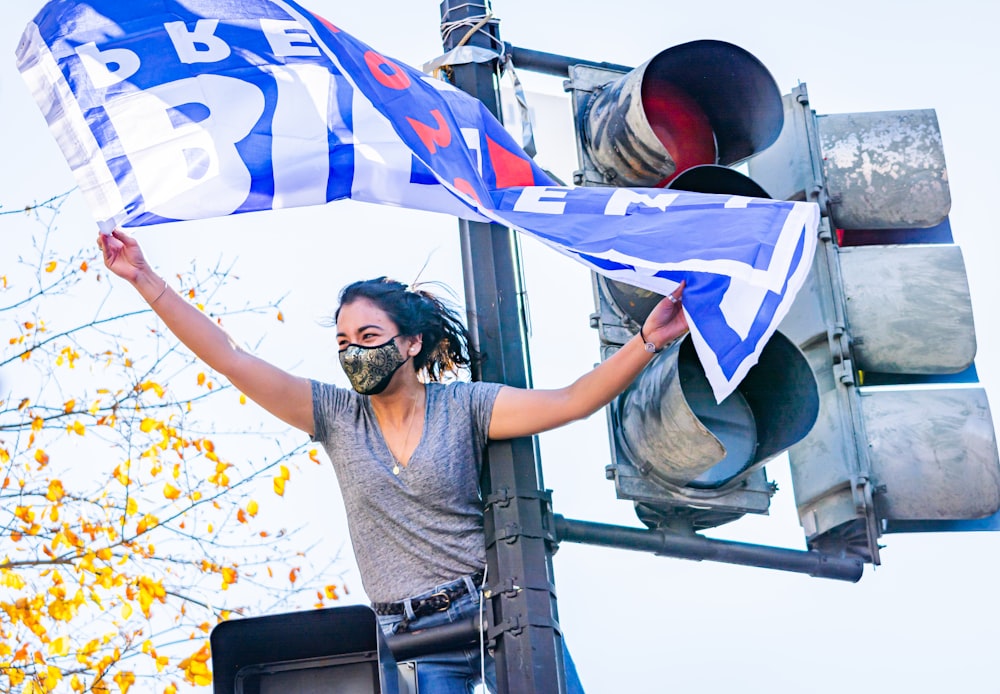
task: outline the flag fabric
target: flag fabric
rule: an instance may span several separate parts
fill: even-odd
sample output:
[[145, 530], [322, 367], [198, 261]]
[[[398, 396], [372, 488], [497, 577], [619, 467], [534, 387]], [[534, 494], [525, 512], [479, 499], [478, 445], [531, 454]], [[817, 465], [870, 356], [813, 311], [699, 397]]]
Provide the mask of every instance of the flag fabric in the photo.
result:
[[568, 187], [557, 184], [528, 157], [482, 103], [447, 84], [385, 56], [295, 3], [280, 0], [52, 0], [27, 27], [17, 50], [18, 65], [64, 154], [102, 231], [349, 199], [439, 212], [509, 226], [613, 279], [665, 295], [686, 279], [684, 304], [696, 348], [718, 401], [729, 395], [755, 362], [806, 278], [815, 249], [819, 215], [816, 205], [655, 189]]

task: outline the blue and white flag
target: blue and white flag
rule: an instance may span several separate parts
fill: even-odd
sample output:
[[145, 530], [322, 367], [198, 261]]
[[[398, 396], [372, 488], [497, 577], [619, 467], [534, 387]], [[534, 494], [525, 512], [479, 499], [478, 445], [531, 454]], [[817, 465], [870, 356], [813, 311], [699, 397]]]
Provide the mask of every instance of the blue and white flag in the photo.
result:
[[344, 198], [447, 213], [471, 220], [497, 222], [524, 232], [609, 277], [665, 295], [686, 278], [684, 306], [702, 364], [719, 401], [732, 391], [756, 360], [807, 276], [815, 248], [818, 213], [816, 205], [652, 189], [575, 188], [557, 185], [528, 157], [478, 100], [383, 55], [291, 1], [273, 0], [51, 0], [26, 29], [17, 52], [18, 63], [102, 230], [330, 202]]

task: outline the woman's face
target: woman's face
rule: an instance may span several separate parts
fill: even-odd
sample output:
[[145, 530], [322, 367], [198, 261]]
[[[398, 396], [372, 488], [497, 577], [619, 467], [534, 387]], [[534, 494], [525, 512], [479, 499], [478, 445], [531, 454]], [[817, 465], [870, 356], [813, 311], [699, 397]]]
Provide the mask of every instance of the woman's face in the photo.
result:
[[[397, 336], [398, 328], [385, 311], [368, 299], [360, 298], [341, 306], [337, 320], [337, 337], [338, 349], [342, 350], [350, 344], [370, 347], [380, 345]], [[399, 344], [401, 354], [405, 345]]]
[[401, 366], [421, 350], [421, 337], [398, 336], [398, 328], [385, 311], [369, 300], [359, 299], [341, 307], [337, 322], [337, 336], [340, 362], [354, 389], [364, 395], [378, 395], [387, 388]]

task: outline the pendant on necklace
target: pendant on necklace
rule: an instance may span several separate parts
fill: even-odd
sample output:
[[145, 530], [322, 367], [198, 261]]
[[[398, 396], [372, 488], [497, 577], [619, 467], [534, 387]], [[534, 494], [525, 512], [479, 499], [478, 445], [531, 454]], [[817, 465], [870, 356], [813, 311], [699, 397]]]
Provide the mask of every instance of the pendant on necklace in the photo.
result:
[[400, 473], [400, 468], [398, 464], [398, 463], [393, 466], [392, 471], [393, 474], [398, 476]]

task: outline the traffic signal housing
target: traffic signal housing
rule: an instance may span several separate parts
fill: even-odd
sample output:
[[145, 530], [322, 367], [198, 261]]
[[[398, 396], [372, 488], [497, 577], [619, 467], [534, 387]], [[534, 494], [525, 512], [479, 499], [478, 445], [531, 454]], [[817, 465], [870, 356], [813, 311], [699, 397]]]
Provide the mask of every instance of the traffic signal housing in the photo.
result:
[[375, 613], [367, 606], [358, 605], [224, 621], [213, 628], [210, 638], [213, 670], [213, 691], [217, 694], [247, 694], [251, 692], [295, 692], [302, 694], [336, 691], [345, 694], [396, 694], [401, 691], [401, 674], [384, 638]]
[[624, 187], [662, 187], [682, 172], [698, 165], [731, 165], [748, 158], [773, 143], [781, 132], [783, 117], [782, 97], [770, 73], [752, 54], [730, 43], [711, 40], [699, 40], [668, 48], [627, 74], [604, 67], [572, 65], [567, 85], [572, 95], [581, 170], [574, 177], [579, 185], [610, 185]]
[[[650, 527], [673, 526], [702, 529], [728, 522], [748, 513], [766, 513], [775, 488], [767, 479], [762, 465], [804, 437], [817, 418], [819, 399], [810, 365], [796, 345], [777, 333], [734, 393], [717, 404], [690, 341], [686, 339], [665, 350], [608, 409], [613, 461], [607, 470], [620, 498], [634, 500], [640, 518]], [[634, 70], [625, 73], [602, 66], [572, 65], [569, 71], [580, 170], [573, 176], [576, 184], [672, 188], [696, 192], [768, 197], [767, 191], [748, 177], [729, 167], [769, 147], [781, 134], [784, 116], [782, 97], [769, 71], [752, 54], [727, 42], [702, 40], [668, 48]], [[605, 359], [635, 335], [661, 296], [594, 274], [596, 312], [591, 319], [600, 336]]]
[[[817, 389], [809, 364], [795, 345], [777, 332], [765, 347], [757, 364], [751, 369], [733, 393], [717, 404], [691, 341], [685, 338], [655, 357], [633, 384], [609, 406], [609, 424], [613, 445], [613, 462], [607, 473], [615, 481], [618, 497], [635, 501], [639, 517], [650, 527], [682, 525], [697, 530], [717, 526], [749, 513], [766, 513], [775, 488], [767, 479], [764, 464], [804, 437], [816, 421], [819, 403]], [[601, 348], [607, 355], [619, 346], [606, 344]], [[605, 310], [610, 306], [599, 298]]]
[[816, 201], [821, 207], [820, 243], [810, 277], [779, 329], [794, 340], [807, 356], [820, 387], [820, 419], [812, 432], [789, 452], [796, 504], [809, 547], [880, 564], [880, 536], [893, 532], [1000, 528], [1000, 461], [986, 392], [978, 386], [974, 363], [976, 343], [970, 295], [960, 248], [953, 243], [948, 216], [951, 202], [940, 131], [933, 110], [818, 115], [811, 110], [805, 84], [785, 97], [785, 126], [775, 146], [749, 161], [749, 173], [778, 198]]

